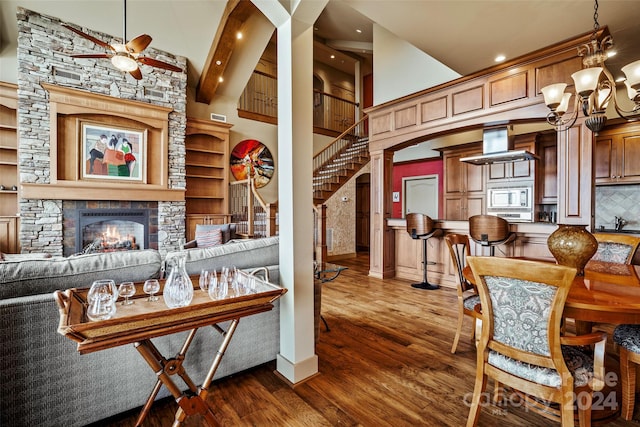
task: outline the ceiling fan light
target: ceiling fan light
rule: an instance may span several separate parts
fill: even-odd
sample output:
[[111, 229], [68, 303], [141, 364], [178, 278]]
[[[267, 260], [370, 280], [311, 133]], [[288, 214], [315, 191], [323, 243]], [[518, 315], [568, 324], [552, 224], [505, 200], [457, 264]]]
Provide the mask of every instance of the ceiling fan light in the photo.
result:
[[599, 77], [603, 69], [602, 67], [591, 67], [589, 68], [583, 69], [572, 74], [571, 76], [574, 81], [576, 91], [581, 97], [585, 98], [591, 95], [595, 90], [597, 86], [599, 81]]
[[138, 64], [134, 59], [123, 53], [117, 53], [112, 56], [111, 61], [114, 66], [118, 69], [124, 72], [130, 72], [138, 69]]
[[640, 59], [625, 66], [620, 70], [625, 74], [626, 78], [627, 85], [634, 89], [636, 91], [640, 89]]
[[563, 99], [564, 91], [567, 85], [564, 83], [551, 84], [540, 89], [543, 94], [545, 103], [549, 108], [553, 110], [557, 108], [562, 103]]

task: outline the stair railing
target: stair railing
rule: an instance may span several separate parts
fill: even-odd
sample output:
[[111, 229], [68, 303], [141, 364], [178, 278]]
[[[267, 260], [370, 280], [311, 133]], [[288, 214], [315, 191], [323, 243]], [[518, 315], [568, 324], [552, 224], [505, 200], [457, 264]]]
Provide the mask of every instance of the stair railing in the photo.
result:
[[[323, 166], [329, 163], [341, 153], [358, 141], [368, 137], [368, 117], [366, 114], [356, 123], [351, 126], [341, 134], [331, 143], [320, 152], [313, 157], [313, 167], [314, 173], [320, 169]], [[359, 154], [362, 154], [363, 157], [368, 157], [368, 146], [364, 146], [359, 150]]]
[[246, 238], [254, 238], [272, 236], [277, 235], [277, 222], [278, 218], [277, 209], [277, 203], [266, 203], [257, 190], [255, 186], [255, 179], [251, 176], [249, 179], [241, 180], [230, 183], [229, 197], [230, 205], [231, 221], [236, 223], [236, 234]]

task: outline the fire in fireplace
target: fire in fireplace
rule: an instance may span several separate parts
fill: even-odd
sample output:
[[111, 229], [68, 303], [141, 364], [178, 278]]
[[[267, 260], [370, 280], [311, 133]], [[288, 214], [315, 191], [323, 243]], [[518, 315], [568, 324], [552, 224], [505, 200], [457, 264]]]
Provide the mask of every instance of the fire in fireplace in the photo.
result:
[[76, 251], [85, 253], [118, 251], [144, 249], [149, 247], [149, 215], [147, 209], [78, 209], [76, 240]]

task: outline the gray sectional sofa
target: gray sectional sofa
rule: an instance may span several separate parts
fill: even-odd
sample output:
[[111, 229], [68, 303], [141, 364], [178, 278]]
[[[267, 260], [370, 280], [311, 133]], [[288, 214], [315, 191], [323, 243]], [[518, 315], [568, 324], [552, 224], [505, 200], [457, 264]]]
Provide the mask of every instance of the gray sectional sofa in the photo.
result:
[[[84, 355], [77, 353], [75, 343], [57, 333], [59, 314], [53, 295], [54, 290], [88, 286], [96, 279], [110, 278], [118, 282], [126, 280], [140, 281], [160, 277], [164, 261], [158, 251], [150, 250], [84, 255], [65, 258], [0, 260], [0, 426], [78, 426], [85, 425], [142, 405], [153, 387], [156, 377], [131, 344]], [[277, 301], [273, 311], [242, 318], [216, 376], [220, 378], [275, 359], [279, 348], [279, 305]], [[203, 268], [218, 269], [225, 265], [249, 270], [267, 265], [271, 273], [270, 282], [278, 284], [278, 237], [271, 237], [228, 244], [208, 249], [187, 249], [187, 268], [189, 273], [196, 274]], [[202, 328], [198, 332], [185, 361], [185, 368], [197, 384], [204, 378], [222, 337], [211, 328]], [[187, 333], [179, 333], [152, 340], [166, 356], [176, 355]], [[162, 387], [159, 397], [169, 396], [168, 391]], [[175, 254], [170, 252], [166, 258], [171, 259]]]

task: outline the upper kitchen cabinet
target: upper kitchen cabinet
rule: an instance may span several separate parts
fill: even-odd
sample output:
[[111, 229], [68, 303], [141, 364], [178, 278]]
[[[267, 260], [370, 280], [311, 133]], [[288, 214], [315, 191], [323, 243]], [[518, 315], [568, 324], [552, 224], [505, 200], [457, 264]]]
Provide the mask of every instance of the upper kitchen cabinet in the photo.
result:
[[486, 190], [485, 165], [476, 165], [460, 162], [460, 158], [481, 154], [481, 148], [471, 150], [467, 149], [451, 150], [443, 152], [444, 166], [444, 218], [451, 220], [466, 220], [471, 216], [483, 213], [485, 200]]
[[540, 159], [537, 168], [536, 190], [537, 198], [537, 203], [542, 204], [556, 204], [558, 199], [557, 150], [557, 135], [555, 131], [540, 134], [537, 139], [537, 150], [536, 152]]
[[[520, 161], [500, 163], [495, 163], [488, 166], [488, 181], [492, 183], [504, 181], [515, 181], [534, 180], [535, 176], [535, 160], [528, 160], [524, 161]], [[514, 137], [514, 150], [523, 150], [535, 153], [536, 134], [527, 134], [523, 135], [518, 135]]]
[[594, 174], [596, 184], [619, 184], [640, 183], [640, 124], [626, 124], [604, 129], [595, 139]]

